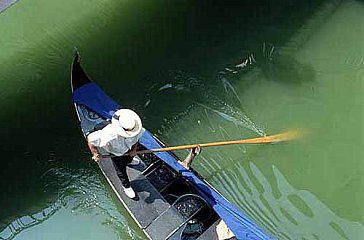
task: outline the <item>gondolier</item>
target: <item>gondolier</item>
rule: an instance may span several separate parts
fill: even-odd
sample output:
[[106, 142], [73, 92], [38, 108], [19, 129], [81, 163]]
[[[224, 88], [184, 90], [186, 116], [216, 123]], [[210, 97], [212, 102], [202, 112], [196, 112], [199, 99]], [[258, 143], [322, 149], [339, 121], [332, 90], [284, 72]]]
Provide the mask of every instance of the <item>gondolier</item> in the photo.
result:
[[100, 160], [102, 155], [112, 155], [111, 159], [112, 159], [118, 171], [118, 175], [122, 183], [125, 194], [130, 198], [135, 198], [135, 193], [130, 184], [126, 169], [127, 165], [132, 162], [133, 158], [136, 154], [138, 142], [145, 130], [142, 126], [141, 120], [137, 113], [129, 109], [120, 109], [115, 112], [111, 120], [111, 123], [99, 130], [90, 133], [87, 137], [88, 145], [93, 155], [93, 159], [97, 161]]

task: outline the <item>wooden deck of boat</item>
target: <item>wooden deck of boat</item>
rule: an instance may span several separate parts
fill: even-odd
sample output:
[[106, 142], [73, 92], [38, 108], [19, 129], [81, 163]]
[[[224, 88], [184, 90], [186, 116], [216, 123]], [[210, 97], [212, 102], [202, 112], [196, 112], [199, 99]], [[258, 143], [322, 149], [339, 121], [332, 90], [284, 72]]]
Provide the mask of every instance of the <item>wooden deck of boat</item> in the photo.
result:
[[147, 179], [141, 173], [141, 171], [145, 165], [142, 163], [138, 166], [129, 167], [127, 169], [132, 188], [134, 189], [137, 195], [137, 199], [131, 199], [126, 196], [123, 190], [122, 185], [111, 159], [106, 159], [99, 162], [104, 173], [106, 174], [118, 196], [123, 202], [127, 207], [129, 212], [132, 213], [139, 226], [144, 229], [148, 227], [155, 219], [168, 209], [169, 205], [164, 199], [161, 195]]
[[[150, 239], [179, 239], [178, 236], [183, 229], [182, 227], [186, 222], [173, 206], [171, 206], [161, 194], [142, 173], [146, 169], [146, 165], [142, 162], [136, 166], [131, 166], [127, 168], [129, 178], [131, 184], [137, 195], [136, 199], [131, 199], [126, 196], [123, 190], [122, 185], [111, 159], [104, 159], [99, 162], [100, 168], [112, 187], [115, 193], [139, 226]], [[209, 229], [197, 239], [199, 240], [216, 239], [214, 236], [213, 229]], [[173, 232], [179, 228], [179, 231]]]

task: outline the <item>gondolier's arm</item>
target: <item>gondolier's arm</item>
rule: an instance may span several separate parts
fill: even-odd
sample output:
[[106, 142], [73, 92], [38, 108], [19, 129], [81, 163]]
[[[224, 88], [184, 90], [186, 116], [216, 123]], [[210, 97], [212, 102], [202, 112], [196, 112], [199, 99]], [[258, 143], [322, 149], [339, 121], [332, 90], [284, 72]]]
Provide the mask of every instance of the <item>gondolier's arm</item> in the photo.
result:
[[137, 153], [138, 143], [137, 143], [133, 145], [131, 149], [127, 152], [127, 154], [133, 157], [137, 155]]
[[93, 156], [92, 159], [96, 161], [100, 160], [101, 158], [101, 156], [98, 150], [94, 145], [89, 142], [87, 142], [89, 148]]
[[[88, 141], [87, 142], [88, 146], [93, 156], [92, 159], [96, 161], [99, 161], [103, 156], [99, 153], [98, 148], [93, 145], [93, 144]], [[126, 153], [131, 156], [133, 156], [132, 157], [137, 155], [138, 142], [132, 146], [132, 148]], [[110, 156], [105, 156], [108, 157]], [[111, 156], [113, 156], [112, 154]]]

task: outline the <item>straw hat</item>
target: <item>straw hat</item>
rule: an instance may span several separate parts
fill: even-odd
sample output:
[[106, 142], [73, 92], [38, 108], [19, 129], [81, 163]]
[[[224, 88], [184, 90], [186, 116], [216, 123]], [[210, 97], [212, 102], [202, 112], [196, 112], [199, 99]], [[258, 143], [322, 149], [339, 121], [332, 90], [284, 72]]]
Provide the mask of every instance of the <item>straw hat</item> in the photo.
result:
[[115, 112], [112, 118], [111, 123], [115, 126], [116, 132], [120, 136], [128, 138], [133, 137], [137, 135], [141, 132], [142, 128], [142, 125], [141, 120], [137, 113], [129, 109], [119, 109], [119, 110]]

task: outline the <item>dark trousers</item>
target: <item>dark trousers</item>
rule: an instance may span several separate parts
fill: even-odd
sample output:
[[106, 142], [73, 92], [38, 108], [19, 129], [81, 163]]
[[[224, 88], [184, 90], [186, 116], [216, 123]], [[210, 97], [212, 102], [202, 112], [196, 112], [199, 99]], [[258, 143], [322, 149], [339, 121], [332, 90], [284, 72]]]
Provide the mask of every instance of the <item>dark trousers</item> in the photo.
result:
[[119, 156], [111, 157], [111, 159], [112, 159], [118, 175], [122, 183], [123, 187], [128, 188], [130, 187], [130, 183], [129, 178], [127, 175], [127, 173], [126, 168], [128, 164], [132, 162], [133, 157], [129, 156]]
[[[126, 168], [128, 164], [132, 162], [133, 157], [129, 156], [116, 156], [110, 158], [112, 159], [118, 175], [121, 181], [123, 186], [126, 188], [130, 187], [130, 183], [129, 179], [127, 175]], [[110, 123], [106, 121], [102, 121], [104, 122], [101, 122], [94, 127], [94, 131], [100, 130], [102, 129]]]

